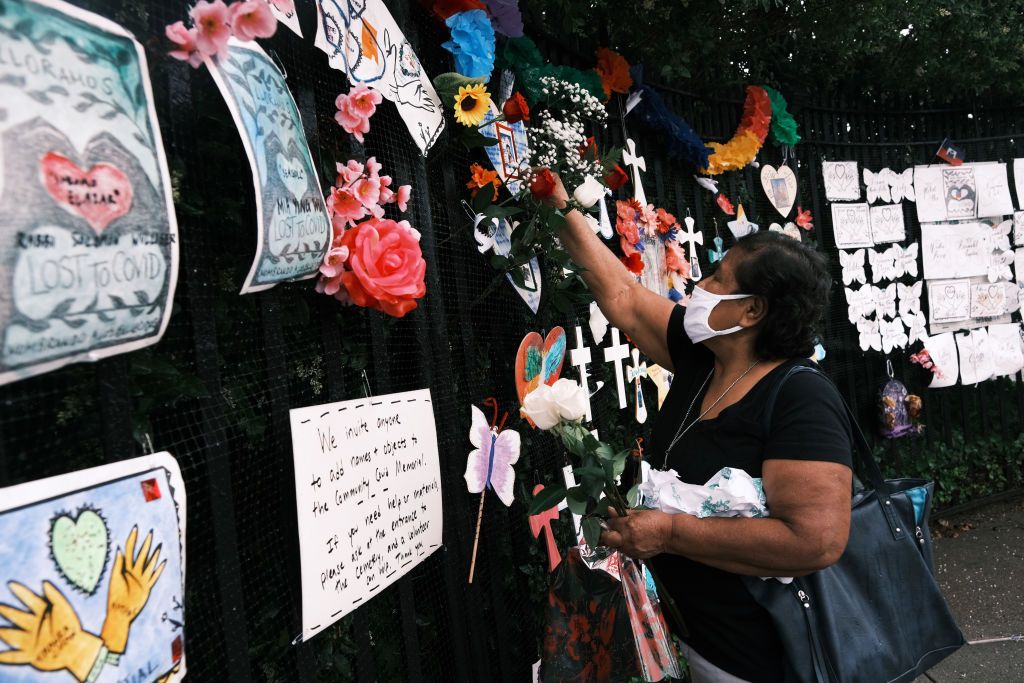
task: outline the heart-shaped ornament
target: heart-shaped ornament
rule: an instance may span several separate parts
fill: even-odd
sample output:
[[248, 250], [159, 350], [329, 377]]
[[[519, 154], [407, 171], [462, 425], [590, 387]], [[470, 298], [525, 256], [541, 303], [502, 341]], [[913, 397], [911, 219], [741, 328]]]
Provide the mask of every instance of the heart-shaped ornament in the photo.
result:
[[128, 213], [132, 206], [133, 192], [131, 182], [121, 170], [109, 163], [97, 163], [85, 172], [68, 158], [54, 152], [49, 152], [40, 159], [41, 180], [47, 191], [62, 209], [85, 220], [98, 236], [115, 220]]
[[109, 555], [109, 534], [105, 521], [96, 510], [82, 509], [76, 519], [63, 513], [52, 520], [50, 532], [50, 544], [51, 554], [59, 572], [71, 585], [89, 595], [94, 595], [104, 572]]
[[530, 332], [524, 337], [518, 350], [515, 367], [517, 394], [521, 404], [526, 395], [542, 382], [551, 385], [558, 379], [564, 359], [566, 347], [565, 330], [561, 327], [554, 327], [544, 339], [538, 332]]
[[282, 181], [295, 200], [299, 200], [305, 194], [308, 187], [308, 180], [306, 171], [301, 161], [297, 159], [287, 158], [279, 152], [276, 159], [277, 172]]
[[761, 184], [771, 204], [783, 217], [787, 217], [795, 204], [797, 193], [797, 179], [792, 169], [787, 166], [776, 168], [766, 164], [761, 169]]

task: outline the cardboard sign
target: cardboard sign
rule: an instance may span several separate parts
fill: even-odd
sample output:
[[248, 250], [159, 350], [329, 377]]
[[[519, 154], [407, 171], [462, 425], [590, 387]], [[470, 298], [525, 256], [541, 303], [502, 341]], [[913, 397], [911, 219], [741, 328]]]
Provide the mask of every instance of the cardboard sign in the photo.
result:
[[438, 548], [442, 540], [442, 508], [437, 438], [429, 389], [290, 410], [301, 560], [303, 637], [306, 641], [390, 586]]

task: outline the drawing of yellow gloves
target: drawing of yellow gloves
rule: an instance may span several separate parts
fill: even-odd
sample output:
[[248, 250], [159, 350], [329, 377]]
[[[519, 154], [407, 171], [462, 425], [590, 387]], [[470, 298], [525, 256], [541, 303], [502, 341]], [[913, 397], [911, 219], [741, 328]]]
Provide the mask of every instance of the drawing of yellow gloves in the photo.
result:
[[8, 588], [27, 609], [0, 604], [0, 615], [13, 624], [14, 628], [0, 628], [0, 640], [12, 649], [0, 652], [0, 665], [29, 665], [40, 671], [57, 671], [66, 669], [80, 682], [86, 681], [97, 666], [102, 667], [107, 653], [100, 638], [83, 630], [78, 615], [61, 592], [48, 581], [44, 581], [42, 594], [38, 595], [20, 583], [12, 581], [8, 583]]
[[127, 539], [124, 552], [118, 549], [111, 574], [107, 605], [107, 613], [101, 633], [102, 640], [111, 653], [122, 654], [125, 650], [131, 625], [146, 605], [152, 589], [165, 568], [166, 560], [158, 564], [162, 545], [158, 545], [150, 556], [150, 549], [153, 538], [153, 531], [146, 536], [136, 557], [135, 550], [139, 527], [133, 527]]

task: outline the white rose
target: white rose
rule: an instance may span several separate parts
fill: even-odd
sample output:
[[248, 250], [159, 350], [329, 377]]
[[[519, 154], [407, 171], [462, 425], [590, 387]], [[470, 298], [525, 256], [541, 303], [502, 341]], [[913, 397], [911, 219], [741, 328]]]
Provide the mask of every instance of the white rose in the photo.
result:
[[588, 209], [595, 205], [605, 194], [605, 186], [588, 174], [583, 183], [576, 188], [573, 193], [573, 199], [584, 208]]
[[559, 423], [560, 419], [558, 408], [554, 400], [552, 388], [542, 382], [538, 387], [525, 396], [521, 410], [522, 415], [529, 418], [539, 428], [545, 430], [550, 429]]
[[568, 421], [580, 421], [585, 416], [588, 398], [578, 383], [569, 379], [563, 378], [556, 381], [551, 388], [553, 401], [561, 418]]

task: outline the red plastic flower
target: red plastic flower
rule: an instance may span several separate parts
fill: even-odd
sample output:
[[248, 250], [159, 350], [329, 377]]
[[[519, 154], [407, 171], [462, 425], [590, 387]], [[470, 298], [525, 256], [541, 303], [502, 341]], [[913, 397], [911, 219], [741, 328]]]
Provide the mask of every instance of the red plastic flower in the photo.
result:
[[805, 211], [798, 205], [795, 221], [796, 224], [801, 228], [808, 231], [813, 228], [813, 218], [810, 211]]
[[644, 269], [643, 259], [639, 253], [635, 251], [627, 256], [620, 257], [620, 260], [630, 272], [636, 275], [640, 275]]
[[716, 203], [722, 211], [728, 215], [735, 215], [736, 212], [735, 208], [731, 202], [725, 195], [720, 193], [716, 197]]
[[402, 317], [417, 307], [417, 300], [426, 294], [424, 278], [426, 267], [416, 232], [405, 223], [371, 218], [348, 230], [341, 239], [342, 246], [349, 249], [347, 264], [350, 269], [341, 274], [342, 282], [351, 301], [357, 305], [376, 309], [395, 317]]
[[530, 184], [530, 189], [534, 198], [538, 200], [542, 200], [551, 196], [555, 191], [557, 184], [553, 173], [545, 167], [534, 174]]
[[656, 215], [657, 227], [658, 232], [664, 234], [672, 230], [678, 223], [678, 222], [675, 216], [667, 212], [661, 208], [657, 208], [655, 215]]
[[604, 181], [607, 187], [614, 191], [621, 189], [629, 179], [627, 174], [620, 165], [617, 165], [605, 176]]
[[509, 123], [516, 123], [522, 121], [530, 121], [530, 109], [525, 99], [519, 92], [515, 92], [512, 96], [507, 99], [503, 106], [502, 111], [506, 121]]
[[598, 151], [595, 139], [593, 136], [588, 136], [585, 141], [584, 145], [580, 146], [579, 150], [581, 158], [584, 158], [595, 161], [598, 159]]
[[597, 64], [595, 68], [601, 79], [606, 98], [610, 98], [612, 92], [623, 94], [628, 93], [630, 88], [633, 84], [633, 80], [630, 74], [630, 66], [623, 56], [608, 48], [598, 48], [597, 53]]

